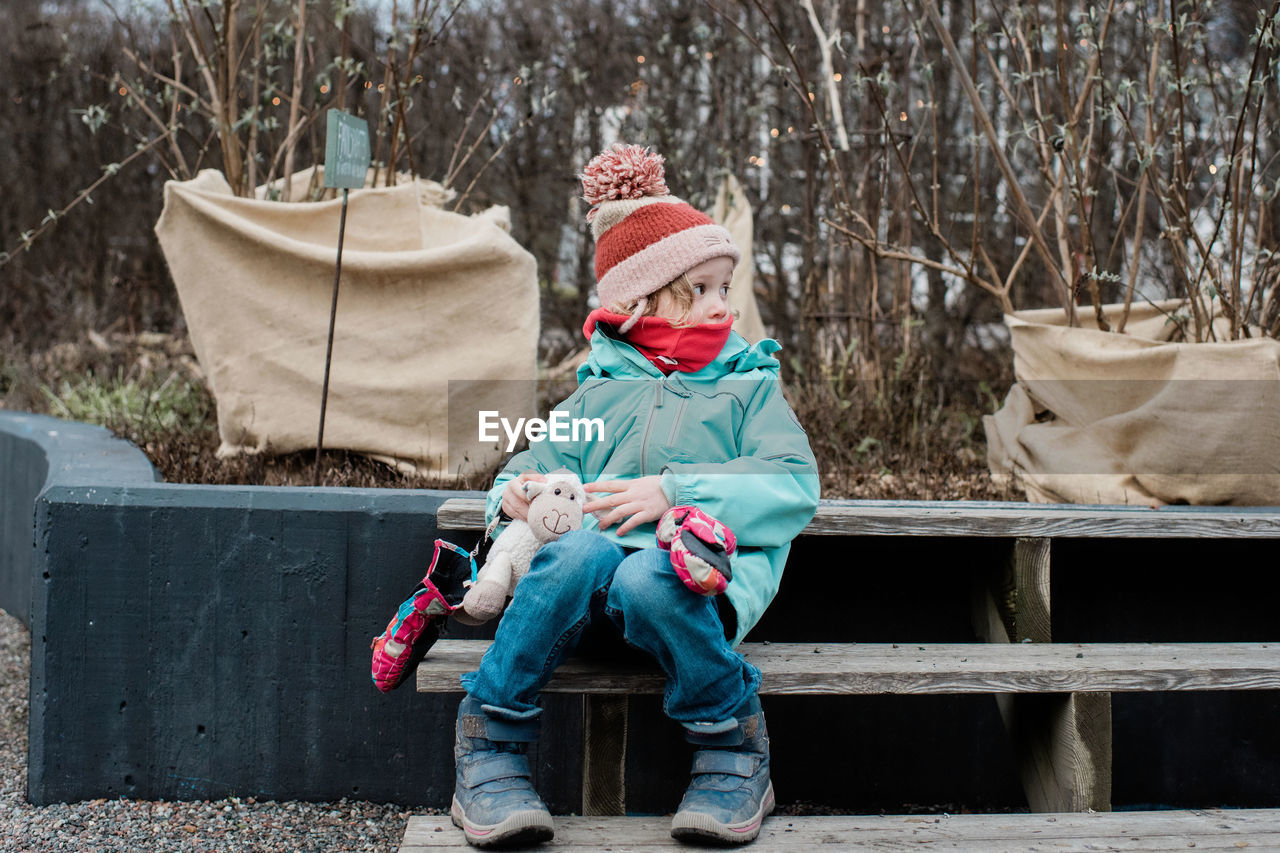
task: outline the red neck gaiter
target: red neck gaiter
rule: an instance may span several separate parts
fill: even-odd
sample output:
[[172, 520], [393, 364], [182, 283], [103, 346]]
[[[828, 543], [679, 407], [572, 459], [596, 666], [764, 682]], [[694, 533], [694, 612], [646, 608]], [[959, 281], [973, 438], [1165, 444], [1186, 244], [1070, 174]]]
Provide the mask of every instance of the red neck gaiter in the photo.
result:
[[[718, 356], [725, 346], [733, 323], [732, 316], [721, 323], [707, 323], [684, 327], [673, 327], [669, 320], [652, 316], [641, 318], [621, 339], [633, 346], [666, 376], [674, 371], [694, 372], [703, 368]], [[611, 312], [601, 308], [590, 313], [583, 327], [584, 335], [589, 339], [599, 323], [618, 328], [629, 319], [628, 315]]]

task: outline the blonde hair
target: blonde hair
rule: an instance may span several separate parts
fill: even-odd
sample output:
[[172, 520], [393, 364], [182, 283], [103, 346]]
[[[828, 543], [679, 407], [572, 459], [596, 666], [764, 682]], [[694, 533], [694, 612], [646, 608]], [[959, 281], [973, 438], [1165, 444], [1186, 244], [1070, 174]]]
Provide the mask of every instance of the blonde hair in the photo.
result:
[[677, 328], [689, 325], [688, 321], [696, 296], [693, 286], [685, 272], [679, 277], [656, 291], [629, 304], [613, 306], [609, 309], [615, 313], [631, 315], [629, 321], [621, 331], [625, 333], [634, 322], [644, 317], [656, 316], [664, 292], [679, 311], [677, 318], [672, 321], [672, 325]]
[[[693, 282], [689, 279], [686, 272], [656, 291], [629, 304], [611, 306], [608, 310], [614, 313], [630, 315], [619, 331], [625, 334], [640, 318], [656, 316], [661, 297], [665, 293], [678, 312], [677, 317], [670, 322], [673, 328], [684, 328], [696, 325], [689, 321], [697, 296]], [[736, 319], [740, 315], [736, 309], [730, 313]]]

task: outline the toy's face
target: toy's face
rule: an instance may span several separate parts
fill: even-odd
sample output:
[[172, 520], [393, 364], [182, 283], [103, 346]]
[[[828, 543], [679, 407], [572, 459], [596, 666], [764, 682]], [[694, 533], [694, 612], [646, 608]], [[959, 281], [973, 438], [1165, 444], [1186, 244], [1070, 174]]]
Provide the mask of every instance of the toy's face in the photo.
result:
[[584, 495], [580, 487], [576, 488], [570, 484], [552, 481], [546, 484], [542, 490], [533, 499], [529, 507], [528, 522], [535, 536], [542, 542], [550, 541], [571, 530], [579, 529], [582, 523]]

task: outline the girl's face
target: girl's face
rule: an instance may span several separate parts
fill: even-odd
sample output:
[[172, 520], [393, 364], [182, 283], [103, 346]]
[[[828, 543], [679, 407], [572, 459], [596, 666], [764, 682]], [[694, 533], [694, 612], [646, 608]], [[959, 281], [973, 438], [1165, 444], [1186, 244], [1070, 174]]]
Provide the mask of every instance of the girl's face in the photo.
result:
[[[694, 293], [694, 302], [685, 321], [691, 325], [724, 322], [730, 315], [728, 294], [734, 266], [732, 259], [727, 257], [715, 257], [686, 271], [686, 275]], [[673, 321], [679, 321], [683, 313], [666, 290], [659, 293], [657, 316]]]

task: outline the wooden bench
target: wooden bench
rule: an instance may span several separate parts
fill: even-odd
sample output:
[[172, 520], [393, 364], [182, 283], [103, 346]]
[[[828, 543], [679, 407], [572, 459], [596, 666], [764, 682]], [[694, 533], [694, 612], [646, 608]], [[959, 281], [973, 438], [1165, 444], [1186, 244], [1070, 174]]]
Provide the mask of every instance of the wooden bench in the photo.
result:
[[[987, 693], [994, 695], [1016, 750], [1023, 787], [1033, 813], [1060, 813], [1057, 819], [1036, 815], [953, 816], [944, 825], [931, 818], [784, 818], [766, 824], [769, 842], [784, 846], [853, 835], [867, 845], [892, 837], [918, 842], [980, 839], [999, 828], [1001, 841], [1065, 839], [1186, 836], [1203, 848], [1215, 819], [1212, 812], [1164, 812], [1142, 817], [1123, 812], [1114, 823], [1101, 814], [1063, 819], [1061, 813], [1111, 810], [1111, 692], [1280, 689], [1280, 636], [1275, 643], [1052, 643], [1050, 626], [1050, 560], [1054, 538], [1280, 538], [1280, 508], [1124, 507], [1056, 506], [979, 502], [823, 501], [805, 536], [907, 536], [999, 538], [1010, 541], [1009, 558], [973, 584], [972, 608], [974, 631], [983, 642], [956, 644], [893, 644], [747, 643], [740, 650], [763, 671], [762, 695], [934, 694]], [[628, 694], [661, 692], [663, 676], [655, 669], [606, 668], [573, 659], [559, 669], [546, 691], [584, 695], [582, 820], [558, 823], [557, 845], [574, 846], [578, 832], [598, 848], [600, 832], [619, 833], [618, 839], [641, 849], [666, 847], [665, 824], [600, 822], [600, 816], [624, 814], [623, 775]], [[422, 692], [457, 692], [459, 675], [476, 667], [487, 642], [448, 639], [437, 644], [417, 677]], [[1280, 810], [1232, 811], [1231, 841], [1267, 845], [1280, 834]], [[442, 504], [437, 520], [444, 529], [483, 529], [483, 501], [455, 498]], [[406, 851], [436, 832], [431, 819], [414, 820], [406, 837]]]
[[[834, 849], [900, 852], [905, 849], [960, 849], [973, 851], [1186, 850], [1205, 851], [1280, 850], [1280, 810], [1214, 810], [1057, 814], [895, 815], [798, 817], [775, 816], [766, 821], [755, 844], [745, 849], [760, 851], [805, 851], [824, 846]], [[669, 818], [583, 817], [555, 817], [555, 840], [535, 849], [549, 853], [560, 850], [621, 851], [690, 850], [669, 836]], [[410, 819], [399, 853], [418, 853], [438, 849], [468, 849], [466, 841], [447, 816], [418, 816]]]

